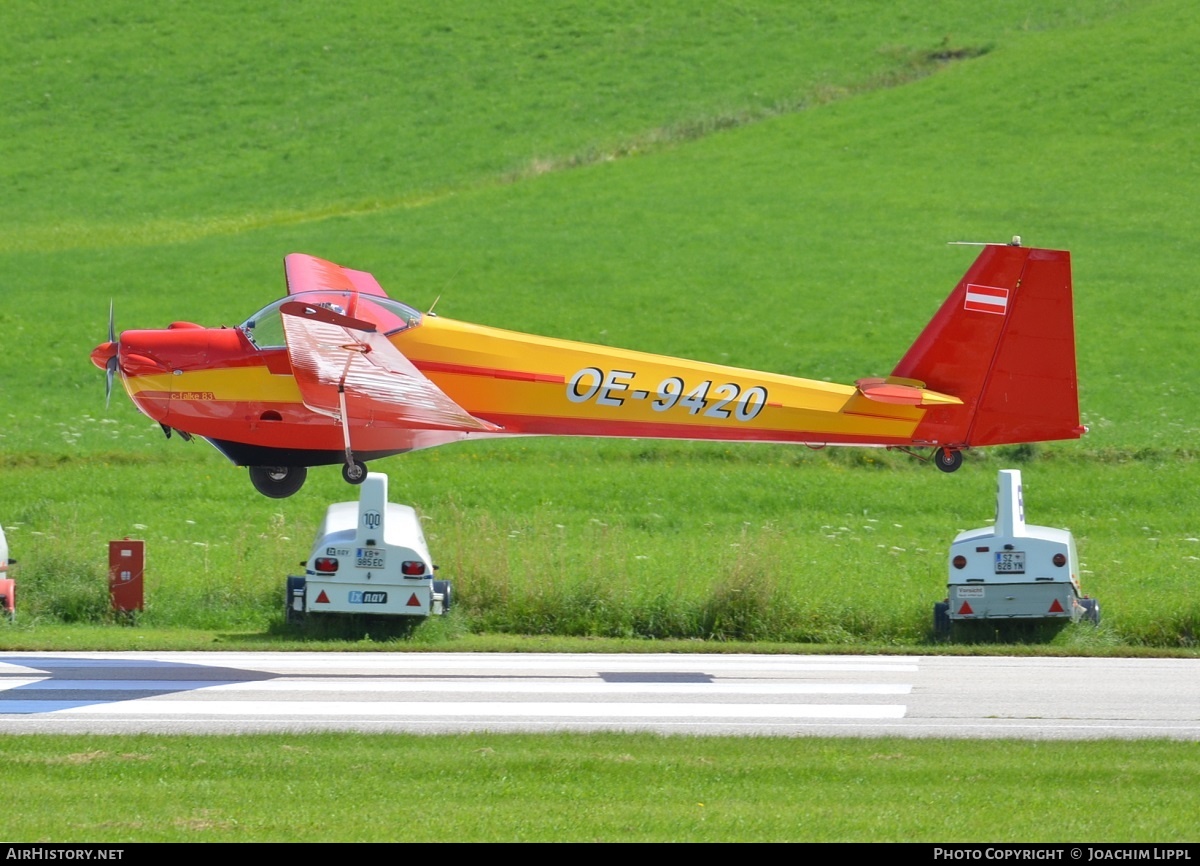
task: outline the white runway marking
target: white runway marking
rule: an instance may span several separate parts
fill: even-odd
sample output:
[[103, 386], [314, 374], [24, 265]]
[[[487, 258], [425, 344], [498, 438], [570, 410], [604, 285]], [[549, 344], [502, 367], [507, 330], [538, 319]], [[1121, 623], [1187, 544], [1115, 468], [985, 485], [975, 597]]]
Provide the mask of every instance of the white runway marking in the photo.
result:
[[[785, 683], [613, 682], [560, 682], [403, 680], [372, 678], [368, 680], [337, 680], [323, 681], [287, 679], [241, 682], [157, 680], [60, 680], [50, 679], [19, 681], [21, 691], [165, 691], [276, 692], [457, 693], [600, 695], [635, 694], [662, 695], [701, 695], [707, 697], [758, 695], [770, 696], [791, 695], [902, 695], [910, 693], [912, 686], [899, 684]], [[12, 684], [4, 683], [0, 690], [14, 688]]]
[[[904, 717], [904, 707], [883, 705], [765, 704], [655, 703], [484, 702], [379, 701], [375, 702], [338, 702], [335, 711], [342, 716], [390, 716], [495, 718], [520, 716], [582, 719], [592, 721], [607, 719], [655, 718], [854, 719], [887, 719]], [[134, 705], [124, 702], [104, 703], [62, 708], [73, 713], [112, 715], [132, 713], [154, 716], [247, 716], [252, 718], [285, 716], [316, 717], [331, 712], [330, 704], [307, 701], [254, 703], [231, 701], [143, 700]]]

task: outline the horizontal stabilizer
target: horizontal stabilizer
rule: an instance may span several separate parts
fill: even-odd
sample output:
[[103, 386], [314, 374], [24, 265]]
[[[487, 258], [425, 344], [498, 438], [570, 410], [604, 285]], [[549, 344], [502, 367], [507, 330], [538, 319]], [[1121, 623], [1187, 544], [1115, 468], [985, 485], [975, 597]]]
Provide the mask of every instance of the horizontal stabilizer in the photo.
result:
[[872, 401], [889, 404], [918, 406], [953, 405], [963, 403], [957, 397], [925, 389], [923, 382], [897, 377], [886, 378], [865, 378], [857, 380], [855, 384], [863, 396]]

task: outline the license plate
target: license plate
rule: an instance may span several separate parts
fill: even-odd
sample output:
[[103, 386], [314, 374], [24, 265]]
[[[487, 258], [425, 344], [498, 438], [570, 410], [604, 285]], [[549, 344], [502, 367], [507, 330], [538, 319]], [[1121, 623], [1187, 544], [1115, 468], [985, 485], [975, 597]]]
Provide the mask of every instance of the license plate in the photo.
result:
[[348, 594], [348, 601], [352, 604], [387, 604], [387, 592], [377, 591], [350, 591]]
[[1025, 553], [1021, 551], [997, 551], [995, 554], [995, 573], [1000, 574], [1025, 574]]
[[376, 548], [356, 548], [356, 567], [364, 569], [381, 569], [385, 568], [385, 550]]

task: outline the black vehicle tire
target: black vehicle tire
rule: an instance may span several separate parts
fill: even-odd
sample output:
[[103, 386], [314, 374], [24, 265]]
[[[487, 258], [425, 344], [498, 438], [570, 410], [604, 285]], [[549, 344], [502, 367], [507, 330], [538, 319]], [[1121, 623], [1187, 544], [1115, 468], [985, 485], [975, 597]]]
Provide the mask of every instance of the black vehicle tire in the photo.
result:
[[305, 612], [296, 610], [293, 605], [296, 597], [296, 591], [299, 590], [302, 596], [306, 583], [306, 577], [293, 576], [289, 575], [287, 579], [285, 603], [285, 622], [291, 624], [299, 624], [303, 622], [305, 617]]
[[364, 463], [355, 461], [351, 463], [343, 465], [342, 470], [343, 479], [350, 484], [357, 485], [362, 483], [365, 479], [367, 475], [367, 469]]
[[451, 607], [452, 593], [451, 582], [448, 580], [433, 580], [433, 592], [443, 594], [443, 613], [448, 613]]
[[1083, 619], [1091, 623], [1095, 626], [1099, 626], [1101, 612], [1099, 603], [1095, 598], [1082, 598], [1079, 603], [1084, 609]]
[[299, 491], [305, 482], [308, 470], [304, 467], [273, 467], [251, 466], [249, 470], [250, 480], [257, 491], [270, 498], [281, 499], [289, 497]]
[[939, 470], [948, 473], [954, 472], [960, 468], [963, 462], [963, 455], [961, 451], [953, 450], [948, 451], [940, 448], [935, 450], [932, 459]]
[[935, 603], [933, 610], [933, 629], [935, 636], [944, 637], [949, 636], [951, 629], [951, 621], [949, 617], [949, 603], [944, 601]]

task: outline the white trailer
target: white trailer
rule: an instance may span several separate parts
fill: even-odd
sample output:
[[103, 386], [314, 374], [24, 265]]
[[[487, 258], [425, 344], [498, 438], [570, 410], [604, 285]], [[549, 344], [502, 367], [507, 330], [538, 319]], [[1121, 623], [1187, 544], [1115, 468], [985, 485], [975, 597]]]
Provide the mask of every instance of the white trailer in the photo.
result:
[[998, 619], [1066, 619], [1099, 622], [1100, 608], [1097, 601], [1081, 593], [1075, 541], [1070, 531], [1026, 524], [1020, 470], [999, 470], [996, 521], [994, 525], [958, 533], [951, 547], [948, 563], [948, 597], [934, 606], [934, 632], [947, 634], [955, 621]]
[[434, 567], [416, 512], [409, 506], [387, 502], [388, 477], [382, 473], [369, 473], [361, 485], [359, 501], [330, 504], [305, 567], [305, 575], [287, 577], [287, 620], [297, 621], [307, 614], [326, 613], [423, 617], [442, 614], [449, 609], [451, 597], [450, 581], [434, 580]]

